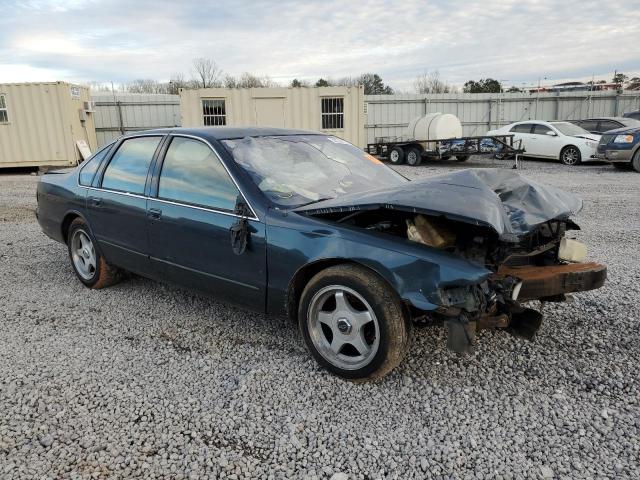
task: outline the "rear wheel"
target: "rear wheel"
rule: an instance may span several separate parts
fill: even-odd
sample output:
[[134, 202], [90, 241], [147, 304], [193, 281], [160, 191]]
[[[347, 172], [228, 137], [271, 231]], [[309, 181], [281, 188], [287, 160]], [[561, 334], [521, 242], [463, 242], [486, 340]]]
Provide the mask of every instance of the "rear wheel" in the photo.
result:
[[419, 166], [422, 162], [422, 153], [420, 149], [416, 147], [412, 147], [407, 151], [406, 156], [406, 163], [411, 166]]
[[339, 265], [324, 270], [312, 278], [302, 293], [298, 314], [300, 328], [307, 347], [318, 363], [336, 375], [350, 379], [373, 379], [383, 377], [399, 364], [408, 348], [409, 338], [409, 326], [399, 296], [375, 273], [356, 265]]
[[463, 162], [467, 161], [470, 157], [470, 155], [456, 155], [456, 160], [459, 162]]
[[581, 163], [581, 155], [579, 149], [576, 147], [571, 145], [566, 147], [561, 151], [560, 156], [560, 161], [565, 165], [572, 166], [577, 165]]
[[390, 163], [397, 165], [400, 165], [404, 163], [405, 159], [405, 154], [404, 150], [400, 147], [398, 146], [394, 146], [389, 153], [389, 159]]
[[118, 282], [120, 278], [120, 271], [106, 262], [96, 247], [96, 242], [87, 224], [80, 218], [76, 218], [71, 224], [67, 236], [67, 243], [69, 256], [72, 265], [77, 276], [82, 283], [89, 288], [98, 289], [112, 285]]

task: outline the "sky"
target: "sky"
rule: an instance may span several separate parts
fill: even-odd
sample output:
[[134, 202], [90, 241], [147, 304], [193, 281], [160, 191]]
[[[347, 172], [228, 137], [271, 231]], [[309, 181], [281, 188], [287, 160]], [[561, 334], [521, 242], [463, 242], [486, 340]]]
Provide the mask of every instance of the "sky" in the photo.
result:
[[377, 73], [396, 90], [411, 92], [416, 75], [438, 70], [442, 79], [459, 87], [467, 80], [491, 77], [511, 86], [551, 84], [569, 80], [611, 79], [614, 70], [640, 77], [640, 0], [572, 0], [396, 1], [376, 0], [342, 1], [326, 0], [232, 1], [176, 0], [64, 0], [1, 0], [0, 31], [0, 82], [54, 81], [122, 83], [146, 77], [166, 82], [176, 72], [191, 77], [193, 58], [211, 57], [223, 71], [234, 76], [246, 71], [259, 75], [267, 75], [285, 86], [295, 77], [313, 82], [320, 77], [339, 78], [369, 72]]

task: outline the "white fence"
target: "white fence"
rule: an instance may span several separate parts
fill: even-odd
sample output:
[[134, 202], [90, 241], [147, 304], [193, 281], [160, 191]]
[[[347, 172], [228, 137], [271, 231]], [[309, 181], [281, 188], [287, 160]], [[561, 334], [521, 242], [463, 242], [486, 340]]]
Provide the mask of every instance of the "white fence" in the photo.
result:
[[158, 94], [122, 94], [94, 93], [91, 98], [95, 105], [94, 118], [95, 122], [98, 146], [101, 146], [126, 133], [156, 128], [180, 126], [180, 108], [178, 95]]
[[379, 137], [397, 137], [403, 135], [409, 122], [416, 117], [429, 113], [441, 112], [454, 114], [462, 121], [464, 136], [476, 136], [483, 135], [489, 130], [518, 121], [536, 119], [541, 120], [574, 119], [602, 116], [621, 116], [624, 112], [640, 110], [640, 92], [627, 92], [621, 93], [611, 92], [571, 92], [534, 94], [524, 93], [478, 94], [410, 94], [388, 95], [365, 95], [365, 136], [369, 144]]
[[[584, 118], [602, 116], [619, 116], [626, 112], [640, 110], [640, 92], [628, 92], [620, 93], [612, 92], [572, 92], [533, 94], [523, 93], [483, 94], [445, 94], [427, 95], [409, 94], [387, 95], [365, 95], [365, 135], [367, 143], [372, 143], [378, 137], [397, 137], [402, 135], [411, 120], [426, 113], [442, 112], [455, 114], [461, 119], [464, 136], [483, 135], [489, 130], [517, 121], [533, 119], [546, 120]], [[181, 122], [179, 96], [159, 94], [115, 94], [100, 93], [91, 95], [96, 107], [94, 115], [98, 145], [103, 145], [123, 134], [147, 129], [179, 126]]]

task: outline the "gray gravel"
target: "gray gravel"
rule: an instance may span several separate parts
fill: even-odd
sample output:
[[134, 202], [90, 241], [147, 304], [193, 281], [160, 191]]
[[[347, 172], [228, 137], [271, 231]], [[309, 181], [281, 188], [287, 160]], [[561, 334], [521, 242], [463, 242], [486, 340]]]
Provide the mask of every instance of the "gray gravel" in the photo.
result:
[[[591, 257], [609, 264], [609, 283], [599, 291], [577, 295], [573, 303], [545, 305], [546, 320], [535, 342], [528, 342], [503, 333], [483, 332], [476, 353], [461, 357], [446, 351], [444, 331], [436, 328], [416, 328], [410, 353], [399, 369], [377, 384], [352, 384], [321, 371], [307, 353], [297, 329], [284, 320], [247, 312], [185, 291], [136, 277], [104, 291], [88, 291], [74, 276], [63, 247], [42, 235], [33, 215], [36, 176], [0, 174], [0, 478], [250, 478], [545, 478], [638, 478], [640, 474], [640, 335], [638, 310], [640, 289], [640, 175], [600, 165], [571, 168], [552, 163], [526, 161], [522, 173], [580, 194], [585, 200], [578, 237], [589, 245]], [[419, 168], [399, 167], [409, 177], [432, 175], [461, 165], [443, 163]], [[489, 166], [492, 161], [472, 159], [463, 166]]]

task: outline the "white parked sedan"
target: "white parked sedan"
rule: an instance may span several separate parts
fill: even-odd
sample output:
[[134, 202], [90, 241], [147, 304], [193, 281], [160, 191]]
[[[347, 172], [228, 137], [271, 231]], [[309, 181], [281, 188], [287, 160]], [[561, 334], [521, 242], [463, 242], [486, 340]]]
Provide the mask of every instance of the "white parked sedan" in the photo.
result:
[[525, 149], [525, 156], [558, 159], [565, 165], [576, 165], [589, 160], [596, 160], [596, 149], [601, 135], [593, 134], [574, 124], [562, 121], [531, 121], [526, 121], [513, 123], [504, 127], [488, 132], [487, 136], [510, 134], [514, 134], [514, 141], [522, 140], [522, 145]]

